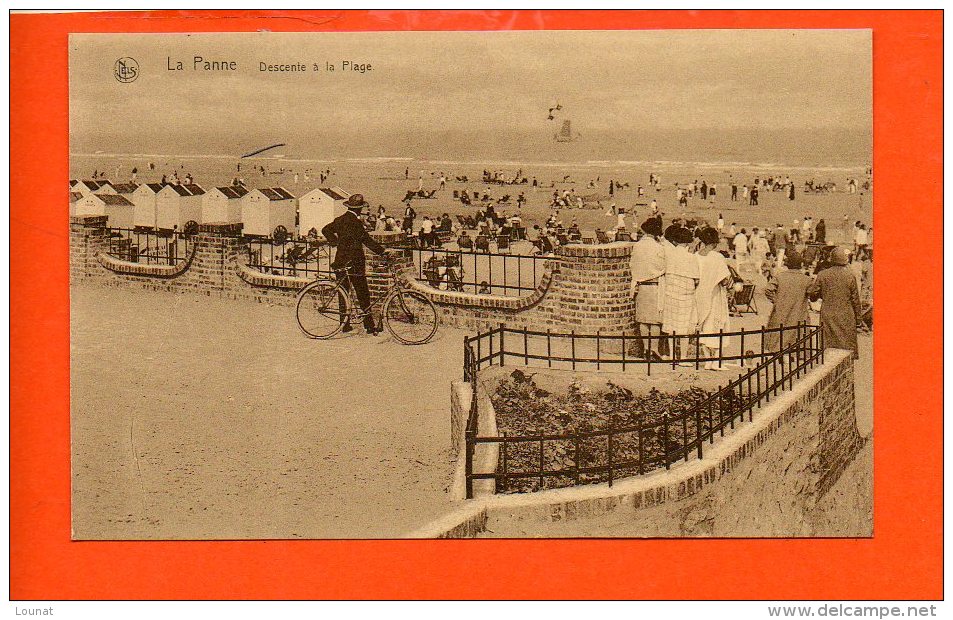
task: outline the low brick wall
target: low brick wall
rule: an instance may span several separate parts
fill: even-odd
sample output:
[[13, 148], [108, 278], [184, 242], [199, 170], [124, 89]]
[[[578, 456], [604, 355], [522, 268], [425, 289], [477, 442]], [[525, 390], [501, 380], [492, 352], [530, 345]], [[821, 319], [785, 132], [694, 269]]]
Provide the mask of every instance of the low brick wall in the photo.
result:
[[695, 537], [716, 536], [739, 537], [806, 537], [815, 536], [817, 503], [830, 489], [864, 445], [855, 420], [853, 359], [847, 351], [828, 349], [825, 363], [807, 374], [791, 388], [755, 412], [753, 422], [739, 424], [734, 431], [705, 448], [705, 457], [645, 475], [616, 481], [613, 485], [599, 484], [516, 495], [499, 495], [462, 502], [459, 510], [409, 535], [417, 537], [472, 536], [481, 526], [497, 533], [519, 521], [521, 530], [543, 529], [547, 523], [598, 518], [609, 513], [624, 517], [627, 536], [650, 536]]
[[[574, 330], [578, 333], [620, 333], [634, 330], [634, 304], [629, 292], [631, 243], [614, 243], [602, 245], [570, 245], [559, 248], [556, 258], [546, 263], [541, 280], [535, 290], [520, 298], [441, 291], [417, 282], [410, 257], [405, 257], [397, 270], [407, 286], [424, 294], [436, 304], [444, 324], [467, 329], [484, 329], [504, 323], [511, 326], [537, 329]], [[241, 234], [241, 223], [203, 223], [193, 241], [193, 252], [182, 265], [174, 266], [153, 266], [124, 262], [108, 255], [107, 220], [106, 216], [75, 216], [70, 220], [70, 272], [72, 282], [135, 287], [254, 300], [285, 305], [294, 305], [296, 291], [309, 281], [304, 278], [269, 275], [250, 268], [244, 263], [247, 253]], [[368, 277], [372, 295], [380, 295], [386, 288], [390, 272], [384, 258], [368, 254]], [[404, 240], [401, 233], [376, 233], [372, 236], [386, 246], [398, 246]]]

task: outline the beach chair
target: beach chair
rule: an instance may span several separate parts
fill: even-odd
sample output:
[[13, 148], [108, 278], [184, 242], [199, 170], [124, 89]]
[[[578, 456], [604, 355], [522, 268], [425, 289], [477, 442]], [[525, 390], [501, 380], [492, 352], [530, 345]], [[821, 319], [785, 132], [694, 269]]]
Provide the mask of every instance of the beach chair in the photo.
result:
[[473, 250], [473, 241], [469, 236], [465, 234], [461, 234], [457, 241], [458, 247], [462, 250]]
[[595, 244], [596, 240], [592, 237], [583, 236], [580, 241], [584, 244]]
[[509, 235], [502, 234], [497, 237], [497, 251], [501, 253], [505, 252], [509, 253], [510, 249], [510, 239]]
[[464, 228], [468, 228], [465, 215], [457, 214], [456, 217], [460, 226]]
[[600, 244], [606, 244], [610, 243], [610, 240], [606, 232], [605, 232], [600, 229], [595, 230], [597, 242]]
[[480, 234], [476, 237], [475, 244], [475, 251], [489, 253], [489, 237], [484, 234]]
[[557, 236], [557, 240], [560, 245], [567, 245], [571, 243], [571, 242], [567, 235], [562, 233], [557, 233], [556, 238]]
[[459, 190], [453, 190], [452, 194], [454, 199], [459, 199]]
[[630, 233], [623, 231], [618, 231], [615, 236], [615, 241], [619, 242], [620, 241], [625, 241], [630, 242], [633, 240]]
[[745, 313], [752, 313], [757, 314], [758, 312], [755, 301], [755, 296], [756, 288], [755, 284], [748, 282], [743, 282], [741, 290], [735, 291], [733, 296], [730, 296], [730, 306], [734, 306], [733, 311], [738, 317]]

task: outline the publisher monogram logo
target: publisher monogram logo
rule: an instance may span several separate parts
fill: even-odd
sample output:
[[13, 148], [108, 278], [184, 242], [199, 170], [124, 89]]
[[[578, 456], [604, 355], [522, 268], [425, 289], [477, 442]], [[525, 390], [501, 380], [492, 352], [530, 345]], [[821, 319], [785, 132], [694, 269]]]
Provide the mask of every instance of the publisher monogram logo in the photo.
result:
[[138, 63], [134, 58], [128, 57], [122, 57], [117, 60], [114, 67], [114, 75], [119, 82], [128, 83], [136, 80], [139, 74], [139, 67]]

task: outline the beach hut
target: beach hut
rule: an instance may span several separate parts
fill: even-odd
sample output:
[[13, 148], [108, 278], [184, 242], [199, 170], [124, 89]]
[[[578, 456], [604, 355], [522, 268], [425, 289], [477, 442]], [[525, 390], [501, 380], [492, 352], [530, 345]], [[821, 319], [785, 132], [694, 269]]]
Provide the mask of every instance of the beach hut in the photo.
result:
[[215, 222], [234, 223], [242, 221], [242, 199], [249, 191], [241, 185], [218, 187], [213, 188], [204, 194], [203, 198], [202, 217], [202, 222]]
[[76, 206], [78, 201], [85, 197], [82, 193], [75, 191], [69, 191], [69, 213], [71, 217], [77, 215], [76, 210]]
[[323, 227], [329, 223], [336, 217], [345, 212], [344, 202], [351, 195], [339, 187], [316, 188], [302, 196], [298, 200], [299, 232], [301, 236], [307, 236], [312, 229], [319, 235]]
[[266, 237], [270, 237], [281, 228], [288, 234], [292, 234], [295, 229], [297, 205], [295, 199], [288, 191], [280, 187], [260, 188], [251, 190], [242, 199], [242, 212], [243, 234]]
[[131, 228], [133, 224], [133, 216], [134, 204], [124, 196], [116, 194], [101, 194], [89, 193], [77, 199], [74, 203], [74, 215], [80, 216], [87, 215], [104, 215], [108, 217], [107, 225], [112, 228]]
[[140, 227], [154, 229], [158, 227], [157, 216], [157, 195], [164, 186], [159, 183], [147, 183], [138, 186], [131, 196], [126, 196], [134, 203], [134, 210], [133, 223], [134, 227]]
[[70, 191], [78, 192], [85, 195], [92, 194], [115, 194], [117, 193], [111, 183], [107, 180], [70, 180]]
[[163, 230], [172, 230], [185, 231], [193, 226], [197, 226], [202, 218], [202, 196], [206, 193], [199, 185], [177, 185], [167, 184], [156, 194], [157, 228]]

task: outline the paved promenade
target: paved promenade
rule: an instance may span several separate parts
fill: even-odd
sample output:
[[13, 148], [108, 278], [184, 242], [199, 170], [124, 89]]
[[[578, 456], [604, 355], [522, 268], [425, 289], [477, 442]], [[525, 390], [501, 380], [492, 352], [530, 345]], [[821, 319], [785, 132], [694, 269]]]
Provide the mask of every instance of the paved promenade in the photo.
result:
[[208, 298], [82, 286], [72, 288], [72, 429], [74, 538], [81, 539], [326, 538], [396, 537], [423, 524], [447, 510], [451, 467], [449, 452], [449, 383], [461, 374], [463, 333], [441, 327], [434, 342], [421, 347], [405, 347], [386, 337], [348, 336], [329, 341], [311, 341], [299, 334], [292, 308]]

